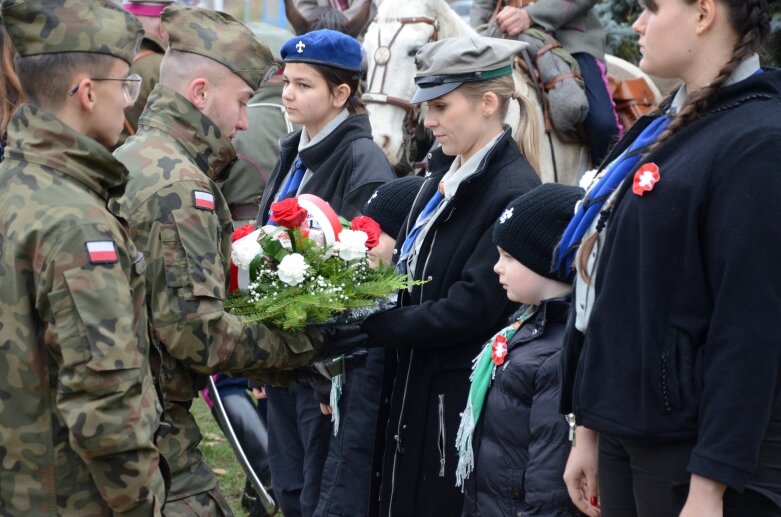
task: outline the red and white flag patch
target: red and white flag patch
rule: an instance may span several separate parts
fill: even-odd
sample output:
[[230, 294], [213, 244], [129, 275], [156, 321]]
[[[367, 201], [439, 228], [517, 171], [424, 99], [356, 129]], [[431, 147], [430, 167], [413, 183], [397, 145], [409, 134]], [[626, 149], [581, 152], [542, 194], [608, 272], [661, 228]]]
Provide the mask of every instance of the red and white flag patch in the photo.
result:
[[192, 194], [193, 198], [193, 206], [198, 209], [210, 211], [214, 211], [215, 207], [215, 202], [214, 195], [208, 192], [195, 190]]
[[87, 250], [90, 262], [94, 264], [108, 264], [118, 262], [118, 253], [115, 243], [111, 240], [106, 240], [104, 241], [89, 241], [85, 243]]

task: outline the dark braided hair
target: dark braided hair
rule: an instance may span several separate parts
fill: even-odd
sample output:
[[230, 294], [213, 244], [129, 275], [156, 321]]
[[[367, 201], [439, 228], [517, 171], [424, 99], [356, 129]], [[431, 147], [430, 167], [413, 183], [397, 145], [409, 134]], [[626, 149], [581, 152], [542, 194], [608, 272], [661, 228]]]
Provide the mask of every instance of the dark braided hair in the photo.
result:
[[[764, 40], [770, 32], [770, 15], [768, 11], [768, 0], [716, 0], [726, 7], [730, 24], [739, 37], [730, 60], [719, 72], [715, 80], [705, 87], [690, 93], [683, 108], [677, 113], [655, 142], [645, 149], [645, 155], [655, 150], [676, 133], [705, 114], [710, 107], [717, 93], [741, 63], [760, 50]], [[587, 269], [587, 260], [611, 214], [612, 207], [605, 207], [600, 213], [596, 227], [597, 232], [582, 240], [577, 266], [584, 281], [590, 283], [591, 279]], [[672, 102], [675, 92], [661, 103], [659, 109], [651, 115], [661, 116]], [[644, 7], [652, 11], [656, 9], [655, 0], [642, 0]], [[625, 181], [616, 197], [621, 197], [632, 183]], [[691, 5], [698, 0], [679, 0]]]
[[[648, 152], [653, 151], [677, 132], [694, 121], [707, 112], [716, 94], [742, 62], [760, 50], [763, 41], [770, 32], [770, 17], [767, 6], [767, 0], [716, 0], [726, 6], [730, 23], [740, 37], [734, 49], [730, 61], [722, 68], [714, 81], [708, 85], [694, 92], [690, 93], [685, 105], [674, 117], [670, 123], [655, 142], [649, 147]], [[646, 8], [655, 8], [653, 0], [645, 0]], [[669, 106], [672, 96], [660, 105]], [[682, 0], [690, 5], [697, 0]], [[661, 111], [657, 111], [656, 115], [662, 115]]]

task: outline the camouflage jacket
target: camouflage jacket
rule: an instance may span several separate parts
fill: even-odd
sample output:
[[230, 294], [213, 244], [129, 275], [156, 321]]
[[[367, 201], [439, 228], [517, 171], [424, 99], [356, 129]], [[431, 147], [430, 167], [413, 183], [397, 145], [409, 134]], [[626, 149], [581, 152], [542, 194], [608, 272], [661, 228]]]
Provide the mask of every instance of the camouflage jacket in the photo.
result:
[[107, 198], [127, 181], [127, 171], [102, 145], [71, 129], [49, 114], [24, 104], [11, 119], [6, 159], [0, 166], [0, 341], [0, 515], [76, 515], [80, 516], [159, 515], [165, 494], [154, 437], [161, 409], [155, 392], [148, 356], [149, 341], [143, 277], [144, 256], [137, 252], [121, 222], [106, 209]]
[[232, 224], [227, 204], [213, 180], [236, 158], [234, 148], [213, 123], [184, 98], [160, 83], [152, 93], [146, 109], [139, 121], [139, 132], [114, 153], [131, 171], [126, 193], [119, 201], [119, 212], [130, 223], [132, 239], [147, 256], [146, 280], [154, 330], [163, 350], [164, 392], [166, 397], [163, 428], [158, 439], [158, 445], [170, 464], [172, 475], [171, 500], [202, 492], [216, 485], [216, 479], [202, 462], [197, 447], [201, 434], [189, 411], [189, 406], [210, 373], [223, 372], [263, 380], [266, 369], [289, 369], [309, 362], [314, 353], [310, 337], [303, 334], [274, 331], [262, 325], [244, 323], [238, 318], [224, 311], [223, 304], [227, 291]]

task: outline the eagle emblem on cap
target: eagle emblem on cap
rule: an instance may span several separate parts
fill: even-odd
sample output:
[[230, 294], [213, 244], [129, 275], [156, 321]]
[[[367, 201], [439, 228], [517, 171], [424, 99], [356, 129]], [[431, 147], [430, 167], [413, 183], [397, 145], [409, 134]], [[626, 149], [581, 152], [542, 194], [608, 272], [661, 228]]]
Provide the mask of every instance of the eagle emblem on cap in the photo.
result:
[[503, 224], [513, 216], [514, 208], [515, 207], [511, 207], [511, 208], [506, 209], [501, 215], [499, 219], [499, 224]]

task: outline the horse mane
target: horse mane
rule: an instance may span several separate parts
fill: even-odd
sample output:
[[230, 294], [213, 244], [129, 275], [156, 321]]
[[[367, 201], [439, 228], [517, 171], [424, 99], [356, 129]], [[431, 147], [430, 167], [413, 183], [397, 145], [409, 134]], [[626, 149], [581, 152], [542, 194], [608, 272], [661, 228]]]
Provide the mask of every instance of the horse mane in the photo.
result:
[[439, 38], [445, 38], [459, 36], [473, 36], [478, 34], [465, 21], [461, 19], [445, 0], [384, 0], [378, 8], [376, 21], [381, 22], [394, 21], [401, 18], [419, 16], [435, 18], [439, 24]]

